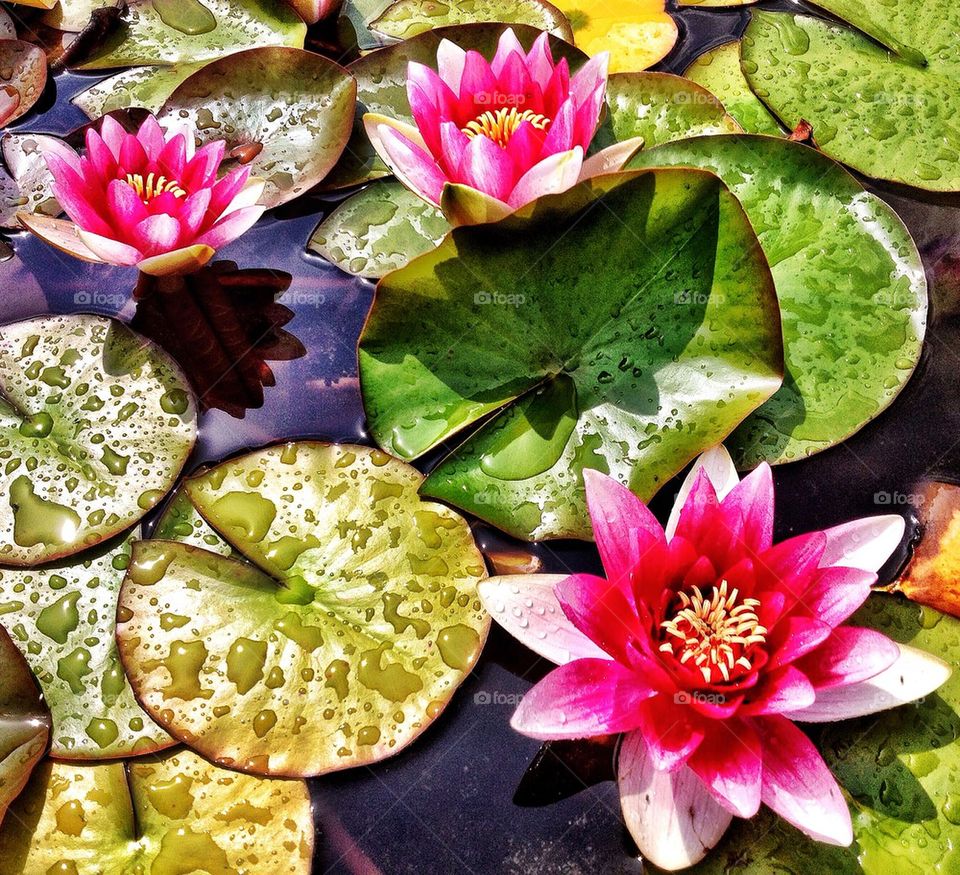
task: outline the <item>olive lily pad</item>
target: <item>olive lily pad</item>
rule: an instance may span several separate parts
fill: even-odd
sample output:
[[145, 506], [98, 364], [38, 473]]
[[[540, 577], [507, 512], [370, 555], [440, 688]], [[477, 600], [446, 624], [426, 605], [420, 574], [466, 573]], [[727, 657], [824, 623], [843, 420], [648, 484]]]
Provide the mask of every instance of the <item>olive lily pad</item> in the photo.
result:
[[4, 819], [7, 809], [26, 784], [31, 772], [46, 750], [50, 733], [50, 716], [27, 664], [4, 628], [0, 625], [0, 668], [4, 680], [0, 684], [0, 793], [0, 822]]
[[71, 102], [79, 108], [92, 120], [96, 120], [106, 114], [119, 109], [142, 108], [154, 113], [159, 112], [172, 94], [184, 81], [208, 62], [204, 61], [196, 64], [184, 63], [168, 66], [146, 66], [127, 69], [106, 78], [72, 98]]
[[345, 69], [320, 55], [294, 48], [268, 47], [241, 52], [207, 65], [189, 77], [172, 93], [159, 117], [174, 121], [185, 119], [194, 123], [202, 143], [225, 138], [229, 148], [254, 147], [254, 157], [248, 162], [252, 173], [267, 182], [261, 202], [275, 207], [302, 194], [320, 182], [340, 158], [352, 130], [356, 101], [356, 83]]
[[43, 51], [30, 43], [13, 39], [2, 39], [0, 43], [0, 70], [3, 74], [3, 83], [0, 87], [0, 125], [8, 125], [28, 112], [43, 93], [47, 79], [47, 57]]
[[397, 0], [369, 25], [375, 33], [402, 40], [439, 27], [482, 22], [498, 22], [529, 25], [550, 33], [569, 42], [573, 42], [573, 33], [569, 22], [556, 6], [542, 0]]
[[708, 51], [696, 59], [684, 73], [685, 77], [709, 90], [721, 101], [726, 110], [746, 132], [776, 136], [783, 134], [783, 128], [751, 89], [743, 73], [740, 62], [740, 43], [736, 41], [721, 45]]
[[48, 135], [26, 134], [7, 134], [2, 141], [3, 159], [11, 178], [9, 189], [4, 191], [2, 209], [2, 223], [4, 227], [21, 228], [16, 216], [17, 212], [37, 213], [51, 217], [60, 216], [62, 210], [52, 190], [53, 178], [41, 153], [41, 147], [58, 139]]
[[241, 556], [206, 521], [193, 504], [186, 490], [182, 486], [173, 494], [156, 523], [151, 534], [152, 538], [160, 540], [173, 540], [195, 546], [225, 556]]
[[242, 49], [266, 46], [303, 47], [306, 30], [304, 23], [284, 0], [202, 0], [127, 0], [128, 13], [124, 24], [105, 40], [94, 54], [79, 67], [90, 70], [143, 65], [192, 63], [219, 58]]
[[738, 203], [715, 176], [700, 171], [669, 171], [601, 176], [562, 195], [547, 197], [500, 224], [456, 229], [437, 249], [382, 280], [359, 345], [361, 385], [370, 431], [383, 447], [409, 460], [450, 442], [465, 427], [494, 412], [500, 412], [437, 467], [423, 486], [423, 495], [448, 501], [522, 538], [591, 537], [580, 472], [587, 467], [609, 472], [646, 499], [705, 447], [718, 443], [781, 385], [782, 356], [779, 317], [770, 274], [755, 237]]
[[39, 767], [0, 831], [0, 855], [7, 875], [122, 873], [149, 872], [156, 875], [193, 872], [256, 875], [309, 875], [314, 836], [308, 789], [305, 782], [257, 779], [220, 769], [188, 751], [180, 750], [159, 756], [144, 758], [126, 764], [78, 765], [48, 762]]
[[196, 439], [196, 404], [182, 372], [162, 350], [117, 322], [95, 315], [47, 316], [0, 328], [0, 459], [3, 465], [0, 485], [0, 561], [9, 565], [33, 565], [70, 555], [122, 532], [140, 519], [173, 485]]
[[955, 37], [960, 27], [960, 6], [950, 0], [903, 0], [895, 4], [823, 0], [816, 4], [850, 22], [851, 27], [811, 17], [781, 13], [755, 12], [742, 41], [742, 66], [752, 89], [791, 131], [802, 118], [812, 124], [816, 143], [825, 153], [870, 176], [936, 191], [960, 190], [960, 135], [955, 122], [960, 110], [960, 48]]
[[312, 775], [377, 761], [402, 749], [437, 717], [475, 662], [490, 625], [475, 590], [485, 568], [465, 521], [445, 506], [422, 501], [416, 493], [423, 477], [411, 467], [370, 448], [303, 442], [262, 450], [221, 465], [186, 482], [187, 494], [204, 517], [248, 562], [182, 543], [153, 540], [138, 543], [120, 597], [118, 640], [123, 663], [143, 705], [171, 733], [216, 762], [245, 771], [288, 776]]
[[349, 274], [378, 279], [438, 245], [451, 228], [441, 211], [395, 180], [377, 180], [339, 206], [317, 226], [308, 243], [308, 249], [330, 261]]
[[851, 619], [854, 624], [877, 629], [897, 641], [934, 653], [953, 665], [953, 675], [936, 693], [909, 705], [856, 720], [815, 727], [812, 736], [839, 782], [849, 795], [855, 840], [849, 848], [839, 848], [813, 841], [766, 810], [751, 820], [736, 820], [722, 842], [690, 873], [712, 875], [734, 871], [741, 875], [767, 875], [772, 872], [830, 872], [839, 875], [888, 875], [892, 873], [955, 872], [960, 864], [960, 828], [958, 824], [956, 778], [960, 764], [960, 621], [895, 597], [877, 594]]
[[910, 234], [890, 207], [866, 190], [839, 165], [814, 150], [782, 138], [744, 135], [700, 138], [675, 143], [635, 156], [630, 166], [698, 166], [717, 173], [740, 200], [761, 242], [776, 283], [783, 325], [786, 373], [783, 387], [740, 426], [727, 443], [741, 465], [751, 467], [761, 461], [785, 462], [811, 455], [851, 436], [890, 404], [909, 379], [918, 360], [926, 325], [927, 287], [922, 262]]
[[4, 568], [0, 572], [0, 617], [19, 644], [42, 689], [53, 716], [52, 755], [65, 759], [103, 759], [155, 751], [173, 744], [173, 740], [149, 718], [137, 704], [120, 664], [114, 636], [118, 592], [130, 559], [130, 538], [64, 562], [28, 570]]

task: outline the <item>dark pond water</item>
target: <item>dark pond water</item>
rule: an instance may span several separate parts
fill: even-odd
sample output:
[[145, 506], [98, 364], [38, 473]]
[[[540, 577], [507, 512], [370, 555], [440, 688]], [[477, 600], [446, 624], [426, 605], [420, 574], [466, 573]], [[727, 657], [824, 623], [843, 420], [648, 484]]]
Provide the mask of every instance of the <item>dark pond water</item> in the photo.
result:
[[[623, 828], [612, 773], [612, 746], [569, 745], [538, 756], [539, 743], [512, 733], [507, 723], [516, 699], [550, 667], [495, 629], [477, 668], [440, 719], [419, 741], [390, 761], [312, 781], [317, 829], [316, 873], [604, 873], [639, 873], [643, 869]], [[181, 296], [148, 294], [138, 305], [130, 299], [136, 272], [83, 264], [24, 234], [11, 238], [17, 257], [0, 265], [0, 321], [10, 321], [47, 312], [96, 312], [122, 318], [166, 344], [190, 368], [212, 408], [205, 413], [191, 467], [283, 438], [306, 437], [368, 442], [356, 374], [356, 343], [374, 288], [304, 254], [305, 240], [330, 203], [308, 198], [264, 218], [254, 230], [217, 254], [248, 272]], [[833, 450], [777, 470], [779, 536], [822, 527], [857, 516], [897, 510], [910, 515], [909, 497], [922, 478], [960, 480], [960, 319], [960, 199], [921, 202], [912, 194], [873, 186], [905, 219], [922, 250], [931, 286], [931, 314], [925, 351], [916, 375], [893, 406], [851, 440]], [[679, 11], [682, 39], [661, 69], [679, 73], [702, 51], [738, 35], [746, 24], [746, 11]], [[68, 74], [59, 76], [48, 100], [17, 125], [18, 129], [65, 133], [87, 121], [68, 99], [96, 80]], [[592, 570], [597, 562], [592, 548], [557, 542], [533, 548], [550, 571]], [[477, 535], [486, 546], [507, 541], [480, 527]], [[761, 3], [766, 8], [798, 8], [796, 2]]]

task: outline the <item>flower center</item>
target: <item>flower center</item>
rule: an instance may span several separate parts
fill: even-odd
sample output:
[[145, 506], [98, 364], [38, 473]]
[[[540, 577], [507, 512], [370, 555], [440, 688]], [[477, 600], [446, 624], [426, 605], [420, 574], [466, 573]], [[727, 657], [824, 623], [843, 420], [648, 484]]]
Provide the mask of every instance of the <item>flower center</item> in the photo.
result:
[[524, 121], [529, 122], [536, 130], [545, 131], [552, 121], [548, 118], [531, 110], [518, 111], [516, 107], [498, 109], [494, 111], [487, 111], [468, 123], [462, 130], [467, 137], [472, 139], [479, 135], [487, 137], [502, 148], [506, 146]]
[[178, 198], [186, 197], [187, 193], [175, 179], [169, 179], [162, 175], [158, 176], [152, 172], [147, 175], [146, 179], [140, 174], [127, 174], [126, 181], [137, 193], [144, 203], [148, 204], [152, 198], [168, 192]]
[[765, 643], [767, 629], [760, 624], [756, 609], [761, 603], [756, 599], [749, 598], [739, 601], [739, 591], [735, 588], [729, 593], [727, 580], [722, 580], [719, 587], [714, 586], [709, 597], [705, 597], [698, 587], [694, 587], [692, 596], [682, 592], [678, 592], [679, 605], [672, 618], [660, 623], [666, 638], [659, 650], [676, 656], [682, 665], [692, 661], [701, 672], [706, 683], [728, 682], [733, 674], [739, 675], [752, 669], [752, 657], [755, 646]]

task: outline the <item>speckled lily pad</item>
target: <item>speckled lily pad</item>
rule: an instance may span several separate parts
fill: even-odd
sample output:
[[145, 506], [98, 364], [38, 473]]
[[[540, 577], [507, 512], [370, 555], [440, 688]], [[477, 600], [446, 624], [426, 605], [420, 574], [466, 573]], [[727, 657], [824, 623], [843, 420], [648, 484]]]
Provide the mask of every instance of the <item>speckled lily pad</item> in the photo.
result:
[[27, 783], [31, 772], [46, 750], [50, 733], [50, 716], [27, 664], [4, 628], [0, 625], [0, 670], [2, 677], [0, 684], [0, 781], [0, 820], [3, 820], [9, 806]]
[[91, 120], [95, 120], [110, 112], [120, 109], [142, 108], [154, 113], [159, 112], [176, 88], [208, 62], [204, 61], [196, 64], [184, 63], [168, 66], [150, 66], [129, 68], [104, 79], [72, 98], [71, 102], [83, 111]]
[[303, 442], [262, 450], [221, 465], [186, 481], [187, 494], [204, 517], [247, 561], [227, 557], [182, 542], [152, 540], [138, 543], [120, 597], [118, 640], [123, 664], [142, 704], [169, 732], [219, 764], [257, 773], [298, 776], [317, 774], [380, 760], [407, 745], [438, 716], [476, 660], [490, 625], [477, 597], [476, 584], [485, 575], [483, 561], [464, 520], [444, 506], [422, 501], [416, 493], [423, 477], [411, 467], [370, 448]]
[[253, 174], [265, 180], [266, 186], [261, 202], [273, 207], [301, 195], [321, 181], [340, 158], [352, 130], [356, 103], [356, 83], [346, 70], [330, 60], [300, 49], [271, 47], [244, 51], [205, 66], [182, 83], [171, 95], [159, 117], [172, 120], [185, 119], [194, 123], [203, 142], [224, 138], [230, 147], [252, 146], [254, 157], [249, 163]]
[[133, 525], [167, 492], [179, 473], [196, 439], [196, 412], [194, 398], [181, 371], [165, 353], [118, 322], [98, 316], [78, 315], [41, 317], [0, 328], [0, 471], [0, 562], [9, 565], [33, 565], [70, 555], [100, 542]]
[[59, 758], [80, 760], [111, 758], [155, 751], [173, 744], [173, 740], [148, 717], [135, 700], [120, 663], [114, 637], [117, 597], [130, 557], [130, 538], [75, 557], [70, 561], [27, 570], [5, 568], [0, 571], [0, 619], [7, 626], [38, 679], [53, 716], [52, 754]]
[[4, 227], [21, 229], [16, 217], [17, 212], [39, 213], [51, 217], [60, 216], [62, 210], [52, 191], [53, 179], [42, 156], [40, 149], [43, 144], [58, 139], [47, 135], [13, 133], [6, 135], [1, 142], [4, 163], [10, 175], [10, 187], [2, 190], [3, 201], [0, 205], [0, 220]]
[[308, 788], [304, 782], [256, 779], [217, 768], [189, 751], [180, 750], [160, 756], [140, 759], [128, 764], [78, 765], [48, 762], [39, 767], [0, 831], [0, 857], [5, 875], [91, 875], [150, 872], [154, 875], [201, 872], [211, 875], [309, 875], [314, 836]]
[[30, 43], [13, 39], [0, 40], [0, 73], [2, 77], [0, 84], [0, 125], [7, 125], [29, 112], [44, 91], [47, 79], [47, 57], [43, 51]]
[[106, 39], [93, 55], [81, 65], [81, 69], [107, 69], [116, 67], [202, 61], [215, 59], [239, 50], [262, 46], [303, 46], [306, 28], [301, 19], [284, 0], [192, 0], [127, 0], [128, 11], [124, 24]]

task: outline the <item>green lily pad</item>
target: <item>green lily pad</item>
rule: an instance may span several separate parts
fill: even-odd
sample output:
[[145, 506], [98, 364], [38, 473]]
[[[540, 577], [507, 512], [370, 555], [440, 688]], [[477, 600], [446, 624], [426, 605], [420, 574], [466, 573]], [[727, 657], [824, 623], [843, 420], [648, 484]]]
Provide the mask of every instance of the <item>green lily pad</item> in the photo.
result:
[[0, 714], [2, 718], [0, 725], [0, 822], [4, 819], [8, 808], [26, 784], [32, 771], [45, 752], [49, 741], [51, 719], [29, 667], [4, 628], [0, 625], [0, 668], [4, 679], [0, 687]]
[[402, 749], [439, 715], [478, 657], [490, 623], [477, 598], [476, 585], [486, 572], [465, 520], [444, 506], [422, 501], [416, 493], [423, 477], [412, 468], [379, 451], [356, 446], [300, 442], [263, 450], [221, 465], [186, 482], [186, 493], [203, 516], [248, 562], [182, 543], [154, 540], [135, 544], [133, 560], [121, 592], [118, 638], [122, 661], [143, 705], [170, 732], [215, 762], [245, 771], [279, 775], [312, 775], [377, 761]]
[[435, 250], [381, 281], [359, 346], [361, 385], [370, 431], [381, 446], [407, 459], [416, 458], [491, 413], [500, 412], [432, 472], [421, 493], [459, 506], [521, 538], [591, 537], [580, 472], [587, 467], [610, 473], [646, 499], [704, 448], [719, 442], [781, 385], [780, 321], [771, 277], [755, 237], [738, 203], [715, 176], [694, 170], [601, 176], [563, 195], [549, 197], [500, 224], [457, 229]]
[[782, 135], [784, 131], [776, 119], [750, 88], [740, 65], [740, 42], [736, 41], [721, 45], [699, 56], [684, 73], [685, 77], [707, 89], [719, 98], [726, 110], [746, 132], [776, 136]]
[[260, 202], [276, 207], [308, 191], [323, 179], [339, 159], [351, 133], [356, 102], [356, 84], [346, 69], [319, 55], [296, 48], [267, 47], [241, 52], [207, 65], [189, 77], [171, 94], [159, 117], [193, 122], [203, 143], [225, 138], [229, 148], [254, 145], [262, 147], [248, 163], [253, 173], [267, 182]]
[[300, 18], [284, 0], [202, 0], [127, 0], [128, 13], [123, 25], [105, 39], [92, 56], [80, 65], [81, 69], [95, 70], [129, 66], [190, 63], [216, 59], [240, 50], [266, 46], [288, 46], [302, 48], [307, 29]]
[[40, 684], [53, 716], [54, 729], [51, 751], [54, 756], [65, 759], [105, 759], [155, 751], [173, 744], [173, 740], [147, 716], [137, 703], [120, 664], [114, 636], [118, 592], [130, 559], [130, 538], [67, 561], [30, 570], [4, 568], [0, 573], [0, 617], [17, 641]]
[[609, 77], [607, 93], [608, 116], [597, 135], [597, 146], [604, 146], [642, 136], [646, 149], [679, 139], [701, 135], [739, 133], [742, 129], [726, 112], [722, 103], [707, 90], [681, 77], [662, 73], [635, 72], [614, 74]]
[[73, 554], [107, 539], [136, 523], [173, 485], [196, 439], [196, 403], [181, 370], [162, 350], [119, 323], [97, 315], [45, 316], [3, 327], [0, 332], [0, 460], [3, 464], [0, 494], [0, 561], [9, 565], [34, 565]]
[[117, 109], [142, 108], [155, 114], [159, 112], [172, 94], [186, 79], [209, 62], [205, 61], [196, 64], [182, 63], [169, 66], [148, 66], [131, 68], [106, 78], [72, 98], [71, 102], [79, 108], [93, 121]]
[[0, 831], [0, 854], [6, 875], [93, 875], [97, 873], [151, 873], [155, 875], [201, 872], [211, 875], [309, 875], [314, 837], [309, 792], [305, 782], [253, 778], [215, 767], [189, 751], [179, 750], [161, 756], [142, 758], [126, 764], [73, 765], [48, 761], [39, 767]]
[[378, 278], [409, 263], [412, 259], [434, 248], [450, 230], [450, 225], [439, 210], [394, 180], [380, 180], [374, 182], [339, 206], [316, 227], [306, 247], [350, 274], [372, 278]]
[[555, 6], [542, 0], [453, 0], [397, 0], [370, 24], [371, 31], [401, 40], [410, 38], [439, 27], [473, 23], [494, 22], [528, 25], [550, 33], [568, 42], [573, 43], [573, 32], [567, 19]]
[[768, 875], [772, 872], [830, 872], [839, 875], [892, 875], [896, 873], [950, 873], [960, 869], [960, 832], [956, 778], [960, 764], [960, 621], [896, 597], [877, 594], [851, 619], [853, 623], [878, 629], [897, 641], [931, 652], [953, 664], [954, 674], [936, 693], [915, 703], [864, 718], [816, 727], [812, 734], [832, 771], [850, 796], [855, 839], [851, 848], [838, 848], [813, 841], [766, 810], [750, 821], [736, 820], [725, 838], [693, 872], [697, 875], [719, 875], [734, 871], [740, 875]]
[[56, 217], [61, 214], [62, 210], [52, 190], [53, 179], [40, 150], [43, 145], [58, 139], [48, 135], [12, 133], [3, 137], [2, 148], [4, 163], [10, 175], [10, 183], [4, 187], [0, 196], [4, 200], [0, 209], [0, 223], [4, 227], [22, 229], [16, 218], [17, 211]]
[[120, 6], [120, 0], [63, 0], [42, 15], [42, 20], [44, 24], [57, 30], [74, 33], [80, 33], [89, 25], [92, 17], [97, 10]]
[[749, 468], [761, 461], [785, 462], [811, 455], [851, 436], [890, 404], [909, 379], [918, 360], [926, 325], [927, 288], [923, 265], [911, 236], [895, 212], [832, 160], [810, 148], [781, 138], [744, 135], [687, 140], [637, 155], [630, 166], [698, 166], [717, 173], [739, 199], [760, 239], [776, 284], [783, 326], [786, 372], [782, 388], [740, 426], [727, 443], [741, 465]]
[[241, 557], [207, 522], [192, 503], [185, 489], [181, 487], [174, 493], [154, 527], [151, 538], [161, 540], [173, 540], [192, 545], [225, 556]]
[[791, 131], [802, 118], [812, 125], [816, 143], [826, 154], [870, 176], [935, 191], [960, 190], [960, 135], [955, 122], [960, 110], [960, 45], [955, 38], [960, 26], [960, 6], [948, 0], [905, 0], [890, 4], [835, 0], [816, 4], [850, 22], [855, 29], [819, 19], [793, 14], [754, 12], [742, 42], [742, 66], [753, 91]]
[[370, 24], [380, 16], [392, 4], [393, 0], [344, 0], [338, 25], [341, 45], [352, 51], [367, 52], [378, 49], [394, 41], [393, 39], [374, 32], [370, 29]]
[[[357, 81], [357, 121], [341, 162], [325, 183], [327, 189], [348, 187], [387, 174], [388, 170], [377, 156], [362, 126], [362, 115], [367, 112], [380, 114], [414, 124], [406, 92], [408, 62], [415, 61], [437, 69], [437, 49], [445, 38], [466, 49], [476, 50], [489, 59], [493, 57], [500, 37], [508, 25], [503, 24], [481, 23], [439, 28], [369, 54], [351, 64], [348, 69]], [[573, 72], [588, 60], [586, 55], [567, 42], [551, 36], [550, 43], [555, 59], [566, 58]], [[524, 48], [529, 49], [540, 34], [540, 30], [524, 25], [514, 25], [513, 29]]]

